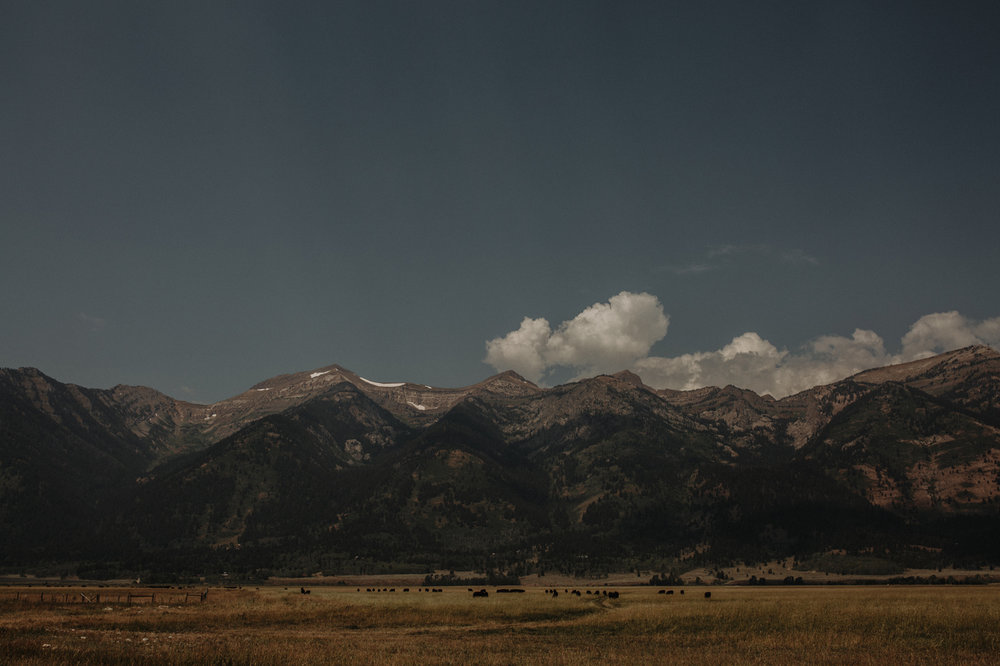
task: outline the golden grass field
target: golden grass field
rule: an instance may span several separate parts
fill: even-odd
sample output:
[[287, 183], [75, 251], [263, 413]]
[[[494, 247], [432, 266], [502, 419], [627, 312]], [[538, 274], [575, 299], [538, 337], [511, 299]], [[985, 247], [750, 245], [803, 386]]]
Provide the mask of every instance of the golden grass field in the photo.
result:
[[[185, 590], [134, 590], [54, 588], [0, 588], [0, 664], [179, 664], [212, 663], [251, 664], [439, 664], [740, 663], [1000, 664], [1000, 586], [875, 587], [711, 587], [711, 600], [702, 596], [708, 588], [688, 587], [685, 594], [664, 595], [649, 587], [619, 588], [619, 600], [593, 594], [548, 596], [541, 588], [526, 588], [525, 594], [496, 594], [474, 599], [466, 588], [444, 588], [444, 592], [359, 592], [353, 587], [315, 587], [305, 596], [296, 588], [209, 589], [206, 601], [184, 601]], [[112, 603], [74, 603], [36, 599], [38, 593], [101, 595]], [[118, 603], [114, 594], [157, 593], [155, 603]], [[16, 592], [35, 594], [18, 600]]]

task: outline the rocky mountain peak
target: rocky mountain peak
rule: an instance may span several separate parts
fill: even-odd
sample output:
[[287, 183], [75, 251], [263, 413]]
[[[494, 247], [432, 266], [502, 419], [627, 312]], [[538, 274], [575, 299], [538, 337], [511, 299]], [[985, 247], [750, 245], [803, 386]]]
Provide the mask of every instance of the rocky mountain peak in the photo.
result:
[[496, 393], [501, 393], [507, 395], [524, 395], [539, 392], [541, 389], [536, 385], [512, 370], [509, 370], [493, 376], [476, 385], [475, 388], [487, 390]]
[[611, 376], [623, 382], [637, 386], [644, 386], [642, 379], [636, 374], [628, 370], [623, 370], [612, 375]]
[[975, 345], [928, 357], [898, 364], [867, 370], [850, 377], [855, 382], [872, 384], [890, 381], [909, 382], [922, 377], [959, 372], [971, 366], [985, 362], [1000, 363], [1000, 353], [987, 346]]

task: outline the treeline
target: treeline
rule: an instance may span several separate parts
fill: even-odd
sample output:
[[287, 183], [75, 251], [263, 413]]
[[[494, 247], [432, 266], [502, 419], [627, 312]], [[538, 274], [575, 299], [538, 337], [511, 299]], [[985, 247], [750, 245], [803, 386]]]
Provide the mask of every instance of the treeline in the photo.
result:
[[501, 585], [520, 585], [520, 578], [514, 574], [489, 571], [484, 576], [460, 577], [453, 572], [446, 574], [428, 574], [424, 579], [424, 586], [459, 586], [488, 585], [492, 586]]

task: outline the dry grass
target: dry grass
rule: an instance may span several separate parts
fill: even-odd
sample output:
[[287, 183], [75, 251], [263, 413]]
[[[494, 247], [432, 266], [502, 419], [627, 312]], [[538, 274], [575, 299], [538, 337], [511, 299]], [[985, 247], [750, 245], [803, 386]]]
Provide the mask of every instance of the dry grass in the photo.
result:
[[594, 595], [548, 597], [540, 588], [517, 595], [492, 595], [487, 599], [475, 599], [463, 588], [437, 593], [369, 593], [339, 588], [314, 588], [310, 595], [300, 595], [296, 589], [211, 590], [205, 603], [142, 605], [47, 604], [0, 601], [0, 662], [35, 664], [164, 664], [225, 663], [253, 664], [538, 663], [572, 664], [601, 663], [1000, 663], [1000, 591], [995, 586], [918, 588], [886, 587], [834, 588], [712, 588], [712, 600], [703, 599], [704, 588], [687, 588], [687, 595], [659, 595], [651, 588], [623, 589], [617, 601]]

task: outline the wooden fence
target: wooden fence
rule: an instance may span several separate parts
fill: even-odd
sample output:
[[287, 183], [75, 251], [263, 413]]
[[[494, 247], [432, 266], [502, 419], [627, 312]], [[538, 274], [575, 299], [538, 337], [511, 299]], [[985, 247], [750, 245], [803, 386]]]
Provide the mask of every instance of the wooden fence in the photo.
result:
[[199, 592], [157, 592], [153, 593], [125, 592], [94, 592], [88, 593], [76, 591], [41, 590], [0, 591], [0, 601], [31, 603], [64, 604], [103, 604], [136, 605], [140, 604], [155, 605], [183, 604], [206, 601], [208, 596], [207, 590]]

